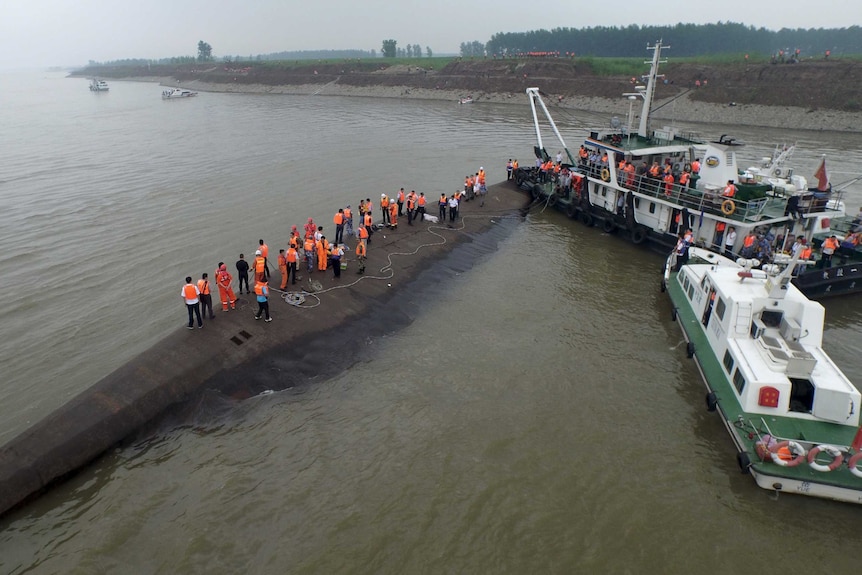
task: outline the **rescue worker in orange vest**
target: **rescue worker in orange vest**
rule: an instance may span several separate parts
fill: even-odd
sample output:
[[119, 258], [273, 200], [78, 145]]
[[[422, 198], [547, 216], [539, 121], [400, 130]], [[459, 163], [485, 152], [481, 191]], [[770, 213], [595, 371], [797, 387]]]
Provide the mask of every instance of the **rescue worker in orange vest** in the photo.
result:
[[261, 250], [257, 250], [255, 253], [255, 259], [253, 264], [253, 268], [255, 275], [255, 281], [259, 282], [269, 278], [269, 273], [267, 261], [263, 255]]
[[371, 243], [371, 237], [373, 234], [373, 217], [370, 212], [366, 212], [364, 219], [364, 227], [367, 233], [367, 243]]
[[405, 199], [405, 194], [403, 186], [399, 191], [397, 195], [397, 215], [402, 217], [403, 213], [403, 207]]
[[216, 279], [224, 312], [228, 312], [228, 304], [230, 304], [230, 309], [235, 309], [236, 296], [231, 286], [232, 280], [232, 276], [227, 270], [226, 265], [220, 265], [218, 274]]
[[658, 161], [654, 161], [648, 172], [650, 177], [658, 179], [661, 172], [660, 166]]
[[288, 279], [287, 262], [284, 249], [280, 249], [278, 255], [277, 261], [279, 270], [281, 276], [281, 280], [280, 289], [285, 291]]
[[840, 245], [835, 235], [824, 239], [821, 246], [821, 261], [823, 267], [828, 268], [832, 266], [832, 258], [834, 253], [839, 249]]
[[694, 174], [699, 174], [700, 168], [701, 167], [700, 160], [701, 159], [697, 158], [691, 163], [691, 172]]
[[291, 278], [291, 283], [296, 284], [297, 267], [299, 256], [298, 251], [292, 246], [288, 248], [288, 249], [285, 255], [287, 266], [287, 274], [288, 278]]
[[473, 193], [473, 187], [474, 183], [472, 175], [465, 176], [464, 191], [468, 200], [472, 199]]
[[[345, 251], [337, 244], [332, 244], [329, 251], [329, 255], [335, 279], [336, 278], [340, 277], [341, 271], [341, 258]], [[393, 202], [391, 206], [393, 212], [397, 213], [397, 205]]]
[[722, 241], [726, 227], [726, 223], [722, 221], [718, 221], [715, 226], [714, 240], [713, 242], [716, 252], [720, 251], [722, 248]]
[[728, 180], [728, 182], [723, 191], [721, 195], [728, 198], [733, 198], [736, 192], [736, 188], [732, 180]]
[[298, 250], [300, 246], [299, 236], [297, 231], [294, 225], [294, 228], [291, 233], [289, 240], [289, 247], [293, 247], [293, 248]]
[[[426, 210], [426, 206], [427, 200], [424, 194], [424, 192], [420, 192], [419, 197], [417, 200], [417, 217], [420, 221], [424, 221], [424, 217]], [[370, 237], [369, 242], [370, 244]]]
[[626, 186], [630, 189], [634, 189], [635, 173], [635, 168], [633, 163], [626, 160], [624, 170], [626, 174]]
[[679, 182], [680, 186], [686, 189], [689, 185], [691, 176], [689, 172], [683, 171], [680, 175]]
[[397, 228], [397, 219], [399, 212], [400, 205], [395, 202], [390, 202], [389, 209], [389, 217], [390, 221], [389, 228], [393, 229]]
[[666, 173], [663, 178], [664, 184], [664, 192], [666, 197], [670, 197], [672, 194], [675, 181], [672, 173]]
[[344, 215], [344, 223], [345, 227], [344, 229], [348, 236], [352, 236], [354, 234], [353, 225], [353, 218], [351, 208], [348, 204], [344, 209], [343, 213]]
[[193, 284], [191, 275], [185, 278], [186, 283], [181, 292], [181, 294], [187, 307], [188, 315], [188, 329], [194, 329], [193, 321], [196, 316], [199, 328], [203, 327], [199, 306], [200, 293], [196, 285]]
[[586, 165], [588, 161], [589, 154], [585, 147], [582, 144], [578, 152], [579, 158], [579, 165]]
[[212, 300], [210, 286], [207, 273], [203, 273], [201, 279], [196, 283], [200, 294], [201, 315], [206, 316], [207, 314], [207, 308], [209, 311], [209, 318], [214, 320], [215, 316], [213, 312]]
[[383, 220], [383, 224], [389, 224], [389, 204], [390, 202], [388, 198], [385, 193], [381, 195], [380, 206], [382, 214]]
[[319, 271], [325, 271], [329, 265], [328, 257], [330, 246], [324, 235], [320, 239], [317, 243], [317, 265]]
[[344, 221], [344, 210], [340, 208], [334, 216], [333, 221], [336, 227], [335, 238], [335, 243], [343, 242]]
[[358, 274], [363, 274], [365, 269], [365, 264], [367, 252], [366, 242], [367, 238], [367, 233], [363, 228], [359, 228], [359, 239], [356, 246], [356, 254], [358, 262]]
[[407, 207], [407, 211], [408, 225], [412, 226], [414, 224], [412, 222], [414, 218], [415, 214], [417, 196], [414, 190], [411, 190], [410, 194], [408, 194], [406, 201]]
[[317, 227], [312, 218], [308, 218], [308, 221], [304, 227], [304, 234], [305, 238], [313, 237], [317, 230]]
[[754, 250], [757, 237], [754, 231], [750, 231], [745, 237], [743, 241], [743, 246], [740, 251], [740, 255], [744, 258], [748, 258], [752, 257]]
[[263, 239], [259, 239], [259, 247], [258, 249], [260, 250], [261, 254], [265, 259], [268, 258], [268, 246], [265, 244]]
[[443, 193], [438, 201], [438, 221], [442, 223], [446, 220], [446, 211], [448, 204], [448, 199], [445, 193]]
[[255, 320], [259, 319], [265, 314], [265, 322], [271, 322], [272, 318], [270, 317], [268, 301], [269, 293], [269, 288], [265, 279], [261, 282], [256, 282], [254, 290], [257, 297], [256, 297], [258, 304], [258, 310], [255, 314]]
[[305, 239], [303, 248], [306, 262], [307, 266], [307, 270], [310, 275], [314, 267], [315, 251], [315, 241], [312, 236]]

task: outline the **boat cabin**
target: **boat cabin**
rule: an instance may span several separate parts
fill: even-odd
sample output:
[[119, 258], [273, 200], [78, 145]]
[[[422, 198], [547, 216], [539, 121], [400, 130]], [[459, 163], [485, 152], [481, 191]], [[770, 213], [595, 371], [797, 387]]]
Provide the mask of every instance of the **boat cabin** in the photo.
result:
[[824, 308], [819, 303], [809, 300], [789, 282], [789, 277], [768, 274], [760, 270], [746, 270], [738, 265], [684, 265], [676, 278], [704, 327], [711, 348], [744, 411], [750, 413], [825, 421], [854, 426], [859, 426], [860, 393], [821, 348]]

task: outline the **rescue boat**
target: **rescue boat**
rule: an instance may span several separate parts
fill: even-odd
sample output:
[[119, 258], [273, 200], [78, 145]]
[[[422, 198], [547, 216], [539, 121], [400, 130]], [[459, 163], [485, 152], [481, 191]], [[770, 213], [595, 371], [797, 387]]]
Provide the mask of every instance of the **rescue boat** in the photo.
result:
[[678, 266], [675, 253], [670, 256], [665, 265], [662, 288], [669, 295], [672, 306], [671, 317], [681, 329], [687, 344], [687, 357], [694, 359], [706, 387], [706, 409], [719, 415], [736, 448], [740, 472], [752, 475], [759, 487], [778, 493], [791, 493], [862, 504], [862, 434], [859, 427], [860, 393], [822, 348], [825, 313], [822, 305], [808, 298], [791, 283], [791, 270], [797, 265], [809, 263], [785, 257], [764, 269], [755, 269], [760, 263], [749, 259], [731, 260], [708, 250], [689, 248], [688, 260]]
[[[796, 236], [810, 237], [829, 231], [829, 222], [846, 214], [842, 190], [810, 188], [807, 179], [788, 166], [796, 145], [777, 146], [771, 157], [763, 158], [760, 165], [740, 170], [736, 154], [743, 144], [726, 134], [709, 142], [673, 127], [652, 129], [649, 122], [662, 50], [667, 48], [660, 41], [648, 49], [653, 51], [652, 65], [643, 85], [636, 85], [633, 92], [624, 94], [630, 103], [628, 127], [616, 118], [607, 132], [591, 131], [575, 155], [570, 151], [546, 106], [540, 88], [527, 88], [537, 143], [533, 150], [539, 164], [551, 162], [542, 140], [542, 126], [549, 126], [567, 155], [559, 172], [544, 170], [538, 166], [520, 167], [513, 172], [513, 179], [519, 188], [531, 194], [535, 202], [555, 207], [588, 226], [598, 226], [606, 233], [624, 236], [637, 244], [651, 244], [664, 252], [675, 245], [679, 234], [691, 229], [697, 246], [721, 253], [725, 251], [725, 235], [732, 226], [737, 237], [728, 250], [735, 255], [741, 254], [745, 237], [752, 233], [774, 240]], [[639, 127], [632, 129], [633, 103], [642, 100]], [[773, 241], [770, 250], [781, 251], [790, 247]], [[651, 176], [646, 168], [654, 166], [661, 172], [658, 176]], [[540, 110], [546, 121], [540, 122]]]

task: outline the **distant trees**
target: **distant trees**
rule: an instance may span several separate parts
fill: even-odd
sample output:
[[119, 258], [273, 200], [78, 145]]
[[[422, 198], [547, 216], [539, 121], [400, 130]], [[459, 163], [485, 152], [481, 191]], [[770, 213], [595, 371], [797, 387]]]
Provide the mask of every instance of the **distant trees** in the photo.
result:
[[460, 46], [460, 55], [463, 57], [480, 57], [485, 55], [485, 44], [478, 41], [473, 41], [471, 42], [462, 42]]
[[426, 46], [426, 56], [429, 58], [433, 57], [433, 53], [430, 47], [428, 46]]
[[213, 61], [212, 53], [212, 49], [211, 45], [201, 40], [198, 43], [198, 53], [197, 60], [201, 62]]
[[382, 44], [381, 53], [384, 58], [392, 58], [396, 57], [397, 53], [397, 41], [393, 39], [386, 39], [388, 40], [383, 40]]

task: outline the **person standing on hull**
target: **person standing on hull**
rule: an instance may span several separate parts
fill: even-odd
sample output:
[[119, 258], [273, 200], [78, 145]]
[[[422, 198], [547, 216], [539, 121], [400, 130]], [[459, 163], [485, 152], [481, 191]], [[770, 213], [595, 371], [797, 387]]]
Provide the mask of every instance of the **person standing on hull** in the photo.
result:
[[292, 245], [287, 251], [285, 257], [287, 265], [287, 277], [291, 279], [291, 284], [296, 285], [297, 264], [299, 256], [298, 257], [298, 252]]
[[238, 274], [239, 288], [239, 293], [242, 294], [243, 283], [245, 284], [247, 294], [251, 294], [251, 290], [249, 284], [249, 278], [248, 274], [249, 268], [249, 264], [244, 259], [244, 254], [239, 254], [239, 260], [235, 263]]
[[426, 206], [427, 200], [424, 194], [424, 192], [420, 192], [419, 196], [417, 200], [417, 217], [420, 221], [424, 221], [424, 216], [426, 212]]
[[438, 221], [441, 223], [445, 222], [446, 218], [446, 212], [448, 204], [448, 199], [444, 192], [438, 201]]
[[226, 265], [222, 264], [221, 263], [216, 279], [219, 290], [221, 303], [223, 307], [222, 312], [228, 312], [228, 305], [230, 305], [230, 309], [235, 309], [236, 296], [231, 286], [232, 282], [232, 277], [227, 270]]
[[187, 307], [188, 317], [187, 329], [194, 329], [194, 317], [197, 317], [198, 329], [203, 327], [201, 315], [199, 307], [200, 292], [196, 285], [193, 284], [191, 275], [185, 278], [186, 283], [181, 292], [181, 294]]
[[207, 273], [203, 273], [201, 279], [196, 283], [200, 294], [201, 313], [202, 317], [207, 315], [207, 308], [209, 311], [209, 319], [215, 319], [215, 315], [213, 312], [212, 300], [210, 286]]
[[367, 237], [367, 233], [363, 228], [359, 228], [359, 238], [356, 247], [356, 254], [358, 265], [357, 273], [360, 275], [364, 274], [367, 251], [366, 243]]
[[313, 237], [306, 237], [303, 247], [307, 268], [308, 275], [312, 272], [314, 267], [315, 251], [316, 244]]
[[279, 249], [278, 258], [278, 264], [281, 280], [280, 289], [285, 290], [287, 285], [288, 277], [287, 266], [287, 262], [284, 249]]
[[259, 239], [259, 248], [258, 248], [260, 251], [262, 256], [266, 259], [268, 259], [268, 247], [266, 243], [265, 243], [263, 239]]
[[399, 191], [397, 195], [397, 214], [399, 217], [403, 216], [403, 208], [405, 200], [405, 194], [403, 186]]
[[408, 194], [406, 201], [407, 207], [407, 211], [408, 225], [412, 226], [415, 213], [416, 205], [416, 195], [414, 190], [411, 190], [410, 194]]
[[316, 244], [317, 250], [317, 263], [319, 271], [326, 271], [329, 261], [328, 256], [329, 248], [329, 244], [324, 235], [320, 239]]
[[350, 205], [347, 205], [343, 212], [344, 214], [344, 230], [348, 236], [352, 236], [354, 233], [353, 222], [353, 218], [351, 209]]
[[[330, 250], [330, 257], [333, 270], [333, 278], [340, 278], [341, 272], [341, 259], [344, 253], [343, 249], [337, 244], [333, 244]], [[397, 209], [393, 207], [393, 212]]]
[[255, 258], [253, 266], [255, 277], [255, 282], [257, 283], [262, 281], [268, 279], [269, 275], [268, 267], [266, 259], [262, 254], [262, 250], [257, 250], [255, 253]]
[[385, 225], [389, 224], [389, 199], [384, 192], [381, 196], [380, 205], [383, 221], [381, 222]]
[[255, 320], [259, 319], [265, 314], [265, 322], [271, 322], [272, 318], [270, 317], [268, 301], [269, 293], [269, 288], [265, 279], [261, 282], [256, 282], [255, 291], [256, 297], [258, 304], [258, 310], [255, 316]]
[[390, 221], [389, 225], [390, 229], [396, 229], [397, 227], [398, 210], [398, 206], [396, 202], [390, 202], [389, 211], [389, 217]]
[[344, 211], [343, 209], [339, 209], [337, 213], [334, 216], [333, 221], [336, 227], [335, 236], [335, 240], [334, 240], [336, 244], [343, 242], [343, 235], [345, 222]]
[[367, 211], [364, 217], [364, 224], [363, 226], [366, 231], [367, 235], [367, 243], [371, 243], [371, 237], [373, 233], [373, 217], [371, 212]]
[[458, 206], [458, 201], [455, 195], [452, 195], [448, 200], [449, 214], [449, 218], [451, 222], [455, 222], [457, 218]]

